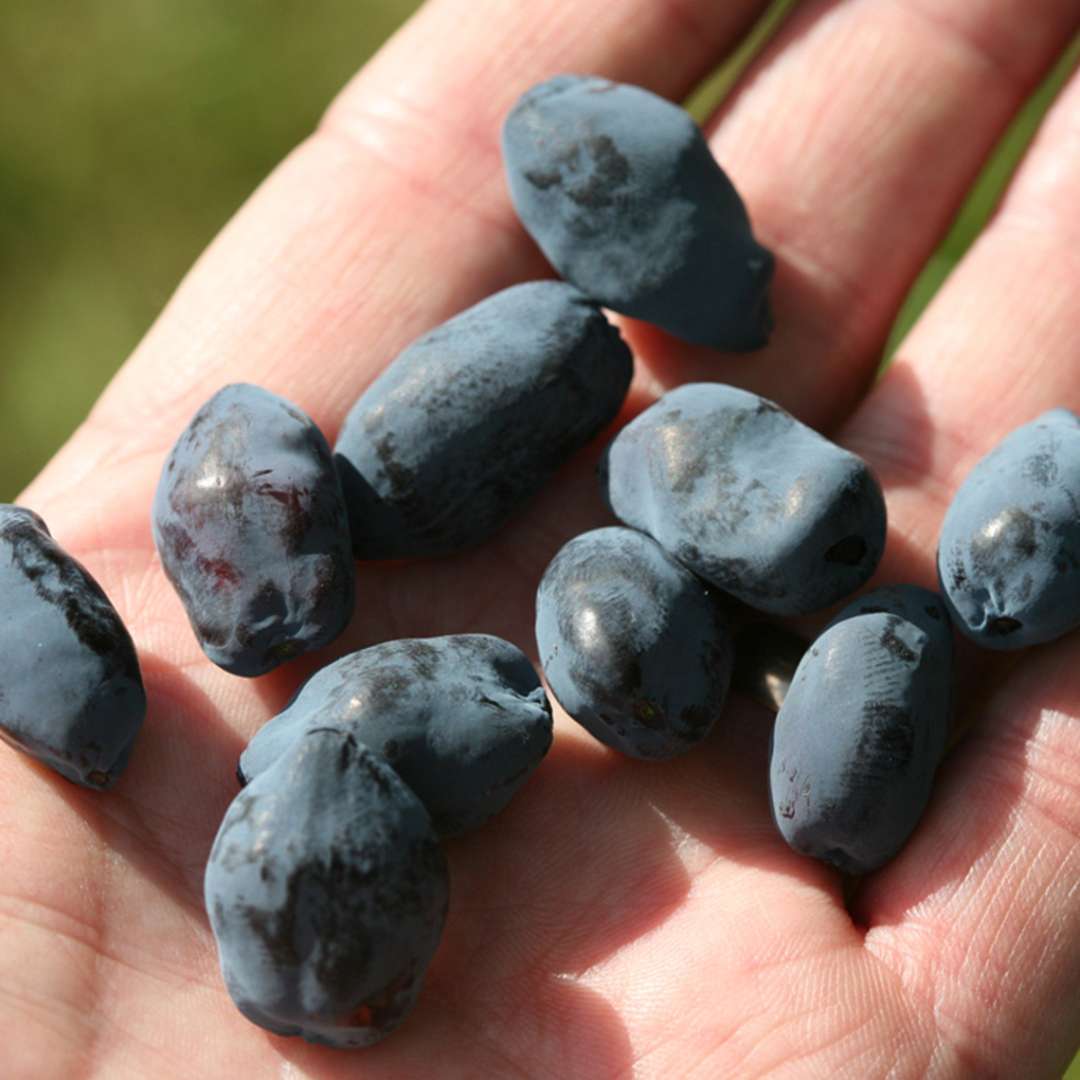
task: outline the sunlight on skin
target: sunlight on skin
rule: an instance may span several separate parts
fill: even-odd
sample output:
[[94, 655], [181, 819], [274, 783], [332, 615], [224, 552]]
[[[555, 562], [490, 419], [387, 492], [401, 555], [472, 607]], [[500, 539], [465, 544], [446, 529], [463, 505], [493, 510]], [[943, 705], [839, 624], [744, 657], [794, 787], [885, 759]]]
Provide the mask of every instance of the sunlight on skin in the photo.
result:
[[[0, 1034], [14, 1076], [344, 1076], [443, 1077], [786, 1076], [1053, 1076], [1066, 1063], [1080, 1018], [1080, 763], [1074, 739], [1080, 700], [1074, 641], [1046, 647], [1003, 671], [994, 657], [971, 684], [973, 734], [950, 755], [927, 818], [898, 860], [865, 882], [846, 913], [835, 874], [788, 851], [772, 828], [765, 783], [769, 719], [760, 708], [736, 701], [704, 748], [664, 766], [627, 760], [601, 748], [561, 715], [552, 752], [509, 809], [478, 833], [449, 843], [452, 905], [444, 939], [415, 1013], [400, 1033], [358, 1057], [267, 1035], [239, 1016], [225, 994], [201, 902], [202, 874], [211, 840], [233, 793], [238, 751], [314, 666], [361, 645], [398, 636], [486, 630], [532, 649], [532, 597], [544, 566], [564, 539], [608, 520], [594, 489], [599, 439], [488, 546], [447, 560], [360, 568], [357, 618], [334, 649], [251, 683], [229, 677], [202, 658], [151, 548], [147, 510], [165, 452], [198, 405], [225, 381], [254, 380], [306, 408], [332, 439], [356, 393], [416, 334], [496, 288], [545, 272], [542, 261], [513, 220], [495, 149], [501, 116], [524, 87], [559, 70], [595, 71], [682, 98], [738, 38], [762, 3], [505, 4], [434, 0], [347, 89], [316, 134], [283, 163], [209, 249], [93, 414], [24, 496], [101, 581], [133, 632], [142, 660], [151, 710], [127, 772], [112, 794], [95, 797], [1, 747]], [[1073, 0], [1053, 0], [1034, 21], [1020, 0], [948, 0], [932, 19], [912, 0], [803, 3], [711, 125], [713, 144], [746, 194], [761, 238], [778, 249], [775, 343], [751, 358], [708, 356], [639, 325], [629, 328], [643, 373], [623, 419], [648, 400], [647, 389], [707, 376], [766, 391], [811, 422], [837, 426], [884, 478], [893, 526], [882, 579], [932, 583], [934, 538], [945, 498], [971, 463], [1040, 401], [1080, 409], [1078, 370], [1080, 268], [1064, 225], [1080, 176], [1076, 145], [1080, 83], [1059, 102], [1003, 210], [903, 347], [895, 368], [859, 407], [897, 307], [1009, 117], [1080, 25]], [[918, 108], [898, 107], [897, 86], [919, 85]]]

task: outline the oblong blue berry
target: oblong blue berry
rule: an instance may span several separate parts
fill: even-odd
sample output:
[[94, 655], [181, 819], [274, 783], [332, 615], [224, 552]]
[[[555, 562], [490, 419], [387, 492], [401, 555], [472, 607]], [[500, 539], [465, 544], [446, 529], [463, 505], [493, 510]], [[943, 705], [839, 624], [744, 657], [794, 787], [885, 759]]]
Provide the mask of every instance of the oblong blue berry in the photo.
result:
[[926, 666], [921, 690], [931, 729], [935, 733], [939, 759], [944, 753], [948, 742], [954, 702], [954, 657], [952, 625], [944, 598], [938, 593], [910, 584], [896, 584], [878, 587], [864, 594], [844, 607], [831, 621], [825, 629], [858, 615], [880, 613], [899, 617], [916, 626], [927, 635], [926, 652], [935, 662]]
[[355, 574], [343, 497], [326, 439], [306, 414], [282, 398], [254, 385], [232, 384], [219, 391], [202, 406], [176, 442], [165, 463], [153, 504], [153, 536], [166, 574], [180, 596], [196, 636], [207, 657], [228, 672], [244, 676], [259, 676], [295, 656], [327, 645], [346, 627], [354, 608]]
[[345, 656], [310, 677], [283, 712], [261, 727], [241, 756], [238, 773], [242, 783], [260, 775], [305, 731], [315, 727], [341, 729], [381, 755], [421, 798], [440, 835], [454, 835], [479, 826], [503, 808], [538, 765], [552, 743], [552, 713], [539, 679], [527, 657], [512, 644], [490, 635], [468, 634], [386, 642]]
[[743, 202], [710, 151], [697, 125], [685, 110], [641, 88], [588, 76], [559, 75], [533, 87], [518, 101], [503, 124], [502, 149], [511, 196], [520, 220], [560, 275], [609, 308], [655, 324], [687, 341], [730, 350], [749, 350], [765, 345], [773, 325], [767, 296], [774, 265], [773, 254], [755, 241]]
[[598, 306], [565, 282], [541, 281], [511, 287], [491, 296], [432, 330], [401, 353], [352, 406], [333, 450], [346, 498], [357, 559], [445, 555], [484, 541], [541, 488], [562, 463], [614, 419], [627, 393], [633, 361], [617, 330], [609, 324]]
[[668, 556], [652, 538], [630, 529], [611, 527], [585, 533], [564, 544], [544, 573], [537, 595], [536, 632], [541, 661], [550, 690], [568, 714], [602, 742], [635, 758], [664, 759], [683, 753], [707, 737], [724, 706], [731, 675], [733, 648], [729, 625], [704, 583]]
[[774, 821], [789, 846], [851, 875], [873, 872], [897, 854], [915, 828], [930, 798], [932, 781], [941, 757], [948, 725], [949, 696], [941, 693], [951, 660], [936, 632], [930, 634], [900, 615], [880, 611], [841, 617], [816, 639], [800, 663], [775, 721], [770, 754], [770, 791]]
[[4, 673], [0, 680], [0, 738], [48, 765], [68, 779], [92, 789], [111, 788], [126, 765], [146, 712], [146, 698], [133, 642], [112, 604], [90, 573], [55, 542], [39, 515], [19, 506], [4, 505], [0, 507], [0, 593], [3, 597], [4, 617], [0, 633], [0, 650], [4, 658]]
[[204, 896], [226, 986], [235, 1004], [249, 1020], [275, 1033], [336, 1047], [361, 1047], [378, 1042], [401, 1023], [413, 1005], [439, 941], [448, 905], [447, 864], [425, 810], [412, 792], [380, 758], [343, 731], [319, 729], [305, 734], [233, 800], [218, 831], [205, 873]]
[[806, 614], [834, 603], [863, 585], [875, 570], [884, 548], [886, 515], [881, 489], [868, 464], [808, 428], [774, 403], [749, 392], [719, 383], [688, 384], [668, 393], [621, 430], [609, 446], [601, 471], [602, 489], [613, 512], [623, 523], [648, 533], [689, 570], [758, 610], [780, 615]]
[[938, 552], [938, 571], [943, 592], [956, 627], [983, 648], [1007, 650], [1050, 641], [1080, 625], [1080, 420], [1066, 409], [1054, 409], [1013, 431], [975, 465], [954, 496], [942, 524]]

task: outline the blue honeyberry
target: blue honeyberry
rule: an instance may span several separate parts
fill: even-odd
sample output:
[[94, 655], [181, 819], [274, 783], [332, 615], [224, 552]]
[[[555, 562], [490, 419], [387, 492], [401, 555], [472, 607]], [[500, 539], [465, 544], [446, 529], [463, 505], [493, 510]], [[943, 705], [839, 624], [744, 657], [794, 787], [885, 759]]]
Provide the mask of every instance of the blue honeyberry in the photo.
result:
[[714, 159], [697, 125], [685, 110], [641, 88], [589, 76], [559, 75], [528, 90], [505, 119], [502, 149], [511, 196], [520, 220], [559, 274], [610, 309], [656, 324], [685, 341], [733, 351], [763, 347], [773, 326], [767, 294], [775, 263], [770, 252], [755, 241], [744, 204], [726, 174]]
[[429, 332], [401, 353], [352, 406], [335, 445], [335, 458], [347, 500], [355, 555], [361, 559], [444, 555], [484, 542], [541, 488], [558, 467], [616, 417], [627, 392], [632, 372], [631, 353], [597, 306], [569, 284], [541, 280], [497, 292]]
[[237, 774], [243, 783], [261, 774], [307, 729], [330, 727], [346, 731], [384, 758], [423, 801], [440, 835], [454, 835], [476, 827], [503, 809], [537, 766], [552, 743], [551, 709], [532, 664], [516, 646], [491, 635], [465, 634], [423, 639], [407, 639], [382, 643], [346, 656], [316, 673], [303, 685], [286, 709], [262, 727], [242, 754]]
[[1054, 409], [1013, 431], [975, 465], [955, 495], [942, 523], [938, 553], [938, 573], [949, 611], [958, 629], [981, 647], [1000, 650], [1016, 649], [1053, 640], [1080, 625], [1080, 420], [1066, 409]]
[[610, 527], [587, 532], [565, 544], [545, 571], [537, 595], [536, 632], [542, 667], [554, 697], [570, 715], [600, 741], [635, 758], [666, 759], [685, 752], [707, 737], [724, 705], [731, 676], [733, 650], [730, 626], [703, 582], [672, 559], [652, 538], [628, 528]]
[[441, 936], [448, 905], [448, 879], [445, 858], [426, 811], [411, 790], [379, 756], [340, 730], [315, 729], [296, 739], [287, 751], [234, 798], [221, 824], [205, 872], [204, 893], [224, 980], [234, 1003], [250, 1021], [273, 1032], [335, 1047], [362, 1047], [378, 1042], [398, 1026], [413, 1006]]
[[152, 517], [154, 539], [165, 572], [181, 599], [200, 645], [213, 663], [238, 676], [259, 676], [297, 655], [328, 645], [346, 627], [354, 607], [355, 572], [342, 493], [327, 442], [313, 422], [291, 403], [257, 386], [234, 383], [217, 392], [194, 416], [167, 458], [155, 496]]
[[806, 614], [837, 602], [864, 584], [875, 570], [885, 545], [886, 507], [878, 481], [866, 463], [804, 425], [774, 403], [749, 392], [717, 383], [687, 384], [668, 393], [622, 429], [609, 446], [601, 470], [601, 487], [613, 512], [625, 524], [648, 533], [689, 570], [756, 609], [776, 615]]
[[847, 874], [866, 874], [882, 866], [898, 853], [916, 826], [930, 798], [932, 782], [943, 753], [949, 726], [951, 663], [951, 643], [931, 617], [910, 620], [895, 612], [888, 596], [875, 602], [872, 597], [845, 611], [815, 640], [800, 662], [775, 720], [770, 755], [770, 792], [774, 820], [783, 838], [794, 850], [820, 860]]
[[0, 508], [0, 591], [4, 598], [5, 615], [0, 637], [6, 672], [0, 683], [0, 738], [43, 762], [68, 779], [92, 789], [111, 788], [126, 765], [146, 712], [146, 698], [133, 642], [112, 604], [90, 573], [55, 542], [39, 515], [21, 507], [3, 504]]
[[880, 613], [896, 616], [913, 624], [927, 635], [926, 649], [936, 660], [920, 678], [925, 708], [938, 719], [929, 724], [936, 737], [939, 758], [944, 754], [948, 741], [954, 704], [954, 660], [952, 625], [944, 598], [938, 593], [910, 584], [896, 584], [878, 587], [864, 594], [844, 607], [829, 623], [829, 627], [856, 615]]

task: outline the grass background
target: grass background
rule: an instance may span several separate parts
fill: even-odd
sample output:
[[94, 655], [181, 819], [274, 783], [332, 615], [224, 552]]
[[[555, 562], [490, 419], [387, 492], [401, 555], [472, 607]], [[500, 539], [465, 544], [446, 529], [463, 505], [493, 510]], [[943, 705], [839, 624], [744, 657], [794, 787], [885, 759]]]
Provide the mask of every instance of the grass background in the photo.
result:
[[[108, 379], [139, 340], [197, 254], [279, 159], [311, 130], [329, 99], [374, 50], [419, 5], [417, 0], [219, 0], [51, 0], [46, 4], [0, 5], [0, 228], [0, 499], [10, 502], [80, 421]], [[1080, 58], [1079, 40], [1013, 124], [945, 240], [914, 287], [892, 334], [883, 362], [984, 224], [1053, 95]], [[705, 116], [796, 0], [779, 0], [745, 45], [689, 102], [696, 115]], [[1066, 1075], [1080, 1080], [1080, 1056]]]
[[0, 501], [12, 499], [84, 417], [91, 403], [146, 330], [196, 256], [277, 161], [312, 129], [332, 95], [417, 5], [417, 0], [50, 0], [46, 3], [0, 3], [0, 256]]

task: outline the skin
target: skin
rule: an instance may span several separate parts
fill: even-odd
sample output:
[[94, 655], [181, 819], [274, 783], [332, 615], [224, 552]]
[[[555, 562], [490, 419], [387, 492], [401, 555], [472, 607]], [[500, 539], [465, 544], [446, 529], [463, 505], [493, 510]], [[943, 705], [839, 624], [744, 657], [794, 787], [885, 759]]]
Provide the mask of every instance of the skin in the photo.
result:
[[[303, 659], [255, 683], [228, 677], [203, 657], [153, 554], [146, 515], [166, 451], [199, 404], [225, 381], [261, 382], [306, 409], [333, 439], [350, 403], [408, 340], [488, 292], [544, 272], [537, 252], [513, 218], [496, 150], [501, 117], [525, 87], [560, 70], [592, 71], [679, 98], [729, 49], [761, 8], [753, 2], [549, 0], [541, 5], [435, 0], [346, 89], [315, 133], [265, 183], [204, 256], [85, 424], [23, 497], [112, 596], [139, 648], [151, 710], [125, 775], [108, 796], [81, 791], [1, 745], [0, 1039], [10, 1077], [416, 1077], [451, 1077], [1060, 1076], [1080, 1031], [1080, 641], [1073, 637], [1009, 657], [965, 652], [958, 703], [966, 735], [945, 759], [928, 813], [901, 855], [845, 899], [838, 875], [788, 850], [771, 824], [765, 775], [769, 727], [765, 711], [739, 705], [699, 751], [661, 766], [618, 758], [560, 716], [552, 751], [503, 817], [448, 847], [453, 898], [442, 944], [409, 1024], [362, 1058], [265, 1034], [236, 1012], [221, 981], [199, 892], [210, 843], [236, 786], [232, 771], [242, 743], [285, 702], [305, 671]], [[936, 535], [949, 498], [973, 463], [1010, 429], [1053, 406], [1080, 407], [1075, 193], [1080, 183], [1080, 79], [1074, 79], [1048, 118], [994, 220], [908, 338], [890, 372], [866, 397], [891, 320], [989, 150], [1022, 100], [1080, 26], [1075, 0], [1045, 0], [1037, 20], [1020, 0], [806, 2], [709, 125], [710, 142], [750, 206], [756, 233], [777, 255], [774, 337], [754, 357], [725, 357], [628, 326], [639, 367], [627, 415], [676, 382], [723, 377], [770, 397], [871, 462], [889, 499], [890, 536], [876, 583], [907, 580], [933, 588]], [[483, 630], [528, 646], [539, 573], [569, 536], [607, 522], [591, 475], [599, 445], [562, 471], [526, 514], [478, 551], [431, 563], [360, 568], [361, 608], [337, 650], [400, 636]]]

